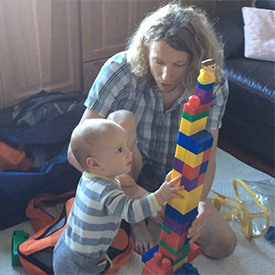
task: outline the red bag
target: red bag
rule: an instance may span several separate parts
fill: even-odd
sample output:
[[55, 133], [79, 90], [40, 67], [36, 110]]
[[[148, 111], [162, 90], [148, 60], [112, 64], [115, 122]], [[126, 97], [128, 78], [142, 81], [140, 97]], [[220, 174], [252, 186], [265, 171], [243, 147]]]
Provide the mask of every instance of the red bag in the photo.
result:
[[32, 166], [34, 162], [34, 160], [35, 159], [26, 157], [26, 155], [24, 151], [18, 150], [0, 141], [0, 171], [11, 170], [28, 171]]
[[[40, 230], [27, 240], [18, 246], [18, 254], [22, 264], [29, 273], [35, 275], [44, 275], [53, 274], [53, 270], [52, 259], [54, 247], [59, 238], [66, 227], [67, 219], [74, 201], [74, 197], [75, 192], [71, 191], [58, 196], [48, 194], [44, 194], [31, 200], [27, 208], [27, 215], [30, 219], [35, 231]], [[111, 260], [113, 266], [109, 268], [105, 274], [109, 275], [113, 274], [128, 261], [133, 252], [134, 248], [133, 242], [130, 238], [130, 230], [129, 225], [124, 222], [119, 230], [117, 235], [110, 247], [108, 251], [108, 255]], [[53, 217], [44, 210], [47, 208], [61, 203], [65, 203], [55, 218]]]

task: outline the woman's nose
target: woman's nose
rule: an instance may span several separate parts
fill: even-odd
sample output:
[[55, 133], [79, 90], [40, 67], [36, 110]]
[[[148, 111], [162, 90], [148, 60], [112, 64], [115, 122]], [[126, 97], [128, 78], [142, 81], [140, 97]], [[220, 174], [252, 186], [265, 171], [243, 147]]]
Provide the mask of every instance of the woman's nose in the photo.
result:
[[169, 82], [171, 79], [171, 69], [168, 67], [164, 67], [162, 71], [162, 79], [165, 81]]

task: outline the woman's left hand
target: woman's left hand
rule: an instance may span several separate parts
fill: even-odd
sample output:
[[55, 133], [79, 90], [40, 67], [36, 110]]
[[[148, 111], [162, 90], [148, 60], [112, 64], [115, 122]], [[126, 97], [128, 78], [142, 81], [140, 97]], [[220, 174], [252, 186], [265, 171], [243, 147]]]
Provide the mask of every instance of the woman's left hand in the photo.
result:
[[201, 234], [205, 228], [205, 226], [211, 213], [211, 212], [208, 206], [204, 201], [200, 201], [198, 205], [198, 213], [197, 217], [193, 220], [191, 225], [187, 231], [187, 238], [191, 239], [188, 241], [191, 243], [196, 241], [197, 239]]

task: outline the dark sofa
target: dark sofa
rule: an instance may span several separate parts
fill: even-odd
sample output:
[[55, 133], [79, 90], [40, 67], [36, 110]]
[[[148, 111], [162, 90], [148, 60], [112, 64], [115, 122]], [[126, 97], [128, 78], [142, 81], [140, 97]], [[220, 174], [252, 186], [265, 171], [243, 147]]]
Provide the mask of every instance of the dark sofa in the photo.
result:
[[[274, 109], [275, 87], [275, 63], [271, 61], [266, 61], [244, 58], [244, 24], [241, 9], [240, 11], [221, 14], [217, 15], [213, 18], [217, 32], [221, 35], [225, 46], [225, 65], [224, 69], [229, 81], [229, 88], [230, 92], [226, 110], [223, 120], [223, 125], [220, 132], [220, 135], [240, 146], [245, 150], [251, 152], [256, 156], [274, 165]], [[274, 9], [275, 5], [275, 0], [270, 1], [256, 1], [256, 8]]]

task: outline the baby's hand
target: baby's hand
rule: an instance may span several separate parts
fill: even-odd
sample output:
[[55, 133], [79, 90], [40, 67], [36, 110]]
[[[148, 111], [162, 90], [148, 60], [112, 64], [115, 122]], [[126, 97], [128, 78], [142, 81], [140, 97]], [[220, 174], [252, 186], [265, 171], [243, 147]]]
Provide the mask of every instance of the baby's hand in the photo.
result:
[[172, 198], [177, 198], [181, 199], [185, 197], [184, 196], [176, 192], [183, 190], [184, 188], [184, 186], [178, 186], [174, 187], [174, 186], [180, 179], [180, 177], [177, 177], [171, 180], [171, 171], [166, 177], [165, 181], [155, 193], [155, 195], [157, 198], [160, 205], [161, 205], [166, 201]]

